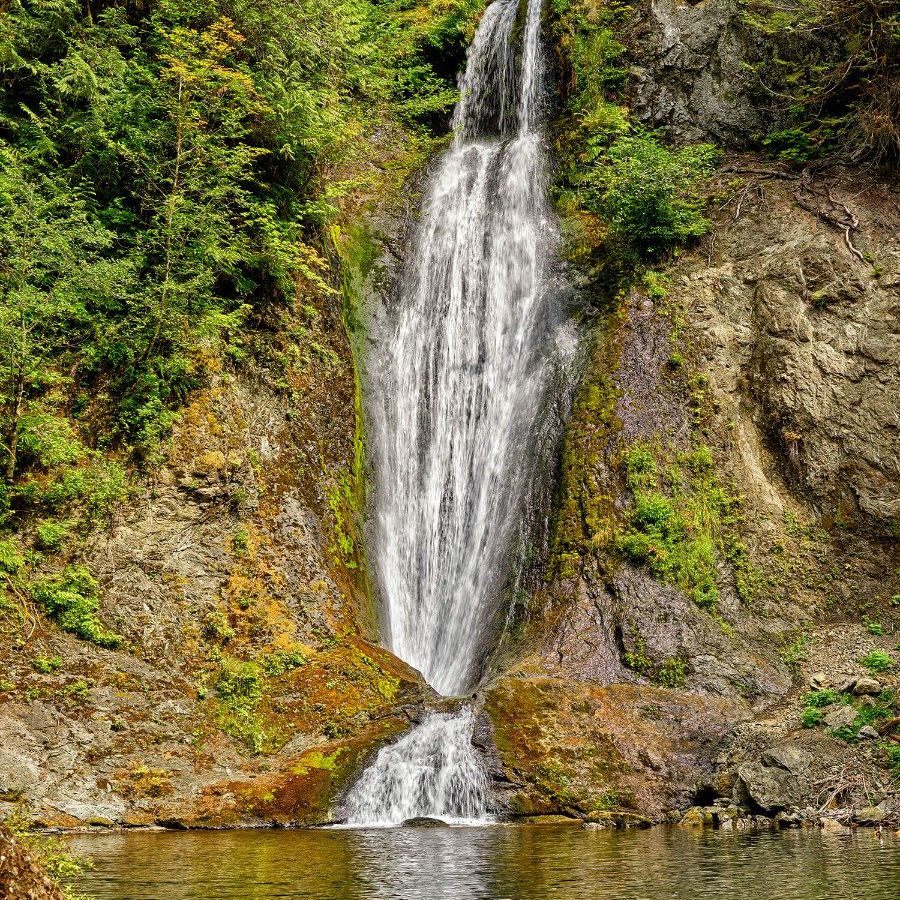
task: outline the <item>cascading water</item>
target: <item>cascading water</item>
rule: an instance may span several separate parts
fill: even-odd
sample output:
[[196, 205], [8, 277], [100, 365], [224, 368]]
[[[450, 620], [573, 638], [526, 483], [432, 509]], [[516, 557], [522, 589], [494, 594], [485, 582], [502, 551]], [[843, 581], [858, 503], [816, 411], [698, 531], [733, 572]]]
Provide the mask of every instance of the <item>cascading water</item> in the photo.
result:
[[[547, 288], [546, 270], [555, 232], [547, 204], [546, 162], [540, 123], [542, 101], [541, 0], [498, 0], [486, 11], [470, 50], [454, 119], [455, 139], [432, 178], [399, 305], [367, 372], [376, 477], [372, 551], [383, 601], [385, 639], [393, 652], [419, 670], [436, 691], [449, 696], [463, 696], [477, 685], [494, 626], [520, 514], [534, 474], [540, 411], [548, 393], [557, 350], [558, 305]], [[417, 815], [474, 820], [487, 815], [486, 780], [472, 745], [474, 714], [468, 708], [457, 714], [434, 714], [399, 742], [382, 750], [347, 798], [348, 820], [357, 824], [396, 823]], [[527, 4], [523, 29], [519, 29], [521, 6]]]

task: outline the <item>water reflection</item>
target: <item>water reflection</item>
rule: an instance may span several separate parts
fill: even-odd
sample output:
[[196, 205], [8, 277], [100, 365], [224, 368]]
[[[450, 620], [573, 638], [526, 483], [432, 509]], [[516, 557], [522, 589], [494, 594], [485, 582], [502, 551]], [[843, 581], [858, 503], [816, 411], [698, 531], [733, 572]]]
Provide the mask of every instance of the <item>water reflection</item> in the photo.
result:
[[276, 898], [335, 900], [583, 900], [678, 900], [783, 898], [787, 900], [832, 900], [851, 897], [869, 900], [895, 900], [900, 894], [900, 839], [864, 831], [841, 837], [812, 831], [752, 835], [658, 829], [642, 832], [590, 831], [568, 826], [492, 826], [477, 828], [159, 833], [76, 836], [69, 840], [74, 850], [93, 856], [96, 867], [77, 886], [100, 900], [269, 900]]

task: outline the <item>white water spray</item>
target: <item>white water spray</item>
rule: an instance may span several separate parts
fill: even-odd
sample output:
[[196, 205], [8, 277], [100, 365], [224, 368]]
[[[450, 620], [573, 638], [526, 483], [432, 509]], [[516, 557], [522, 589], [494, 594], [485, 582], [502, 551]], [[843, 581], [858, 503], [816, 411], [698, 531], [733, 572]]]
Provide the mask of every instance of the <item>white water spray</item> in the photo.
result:
[[[556, 306], [547, 289], [546, 268], [555, 235], [547, 203], [546, 160], [540, 126], [542, 99], [541, 0], [497, 0], [485, 13], [470, 50], [454, 119], [455, 139], [431, 181], [399, 306], [367, 372], [376, 477], [372, 553], [383, 601], [385, 639], [392, 651], [419, 670], [437, 692], [462, 697], [476, 687], [496, 626], [498, 606], [524, 502], [534, 475], [539, 411], [549, 389], [554, 366]], [[415, 816], [476, 820], [487, 813], [486, 781], [472, 745], [474, 715], [467, 709], [458, 715], [434, 714], [399, 742], [382, 750], [347, 798], [349, 821], [356, 823], [396, 823]], [[526, 7], [524, 29], [516, 29], [522, 5]]]

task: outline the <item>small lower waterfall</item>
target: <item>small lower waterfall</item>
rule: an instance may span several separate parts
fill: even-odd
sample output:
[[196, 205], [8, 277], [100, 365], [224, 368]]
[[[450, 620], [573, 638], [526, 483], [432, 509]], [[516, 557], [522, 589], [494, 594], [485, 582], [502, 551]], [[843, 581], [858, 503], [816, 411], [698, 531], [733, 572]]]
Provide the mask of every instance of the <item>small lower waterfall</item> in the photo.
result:
[[[540, 421], [560, 356], [558, 333], [563, 320], [545, 275], [556, 233], [547, 198], [547, 169], [541, 125], [543, 91], [540, 0], [496, 0], [485, 13], [471, 47], [454, 118], [455, 140], [432, 177], [399, 301], [367, 367], [367, 401], [373, 439], [375, 486], [372, 556], [382, 598], [385, 640], [394, 653], [418, 669], [435, 689], [446, 696], [464, 696], [477, 686], [495, 630], [501, 594], [524, 504], [534, 477]], [[459, 714], [434, 713], [395, 745], [384, 748], [354, 787], [346, 801], [348, 821], [361, 824], [390, 824], [421, 816], [463, 820], [481, 819], [488, 813], [487, 782], [472, 744], [474, 713], [466, 707]]]
[[486, 777], [472, 748], [473, 714], [469, 708], [458, 714], [435, 713], [398, 742], [383, 749], [375, 763], [366, 770], [348, 800], [348, 819], [354, 823], [373, 825], [396, 824], [415, 817], [424, 816], [460, 821], [481, 821], [488, 815]]

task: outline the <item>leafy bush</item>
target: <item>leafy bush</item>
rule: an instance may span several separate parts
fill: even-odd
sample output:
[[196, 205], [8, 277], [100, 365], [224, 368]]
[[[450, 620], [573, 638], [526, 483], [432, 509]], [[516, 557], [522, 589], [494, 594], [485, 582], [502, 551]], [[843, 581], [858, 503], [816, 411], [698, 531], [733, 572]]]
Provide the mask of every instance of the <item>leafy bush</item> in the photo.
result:
[[36, 412], [22, 418], [20, 423], [19, 446], [20, 451], [29, 455], [45, 468], [75, 463], [84, 454], [84, 448], [70, 421], [60, 416], [42, 412]]
[[263, 752], [268, 743], [269, 739], [264, 724], [256, 712], [263, 695], [264, 680], [259, 667], [256, 663], [237, 660], [229, 657], [225, 659], [219, 671], [215, 684], [215, 689], [219, 702], [219, 725], [227, 732], [240, 740], [255, 753]]
[[[121, 465], [113, 460], [107, 460], [98, 454], [93, 454], [87, 465], [63, 470], [60, 475], [41, 487], [34, 495], [35, 500], [56, 513], [70, 508], [74, 513], [81, 514], [88, 526], [96, 526], [108, 518], [118, 505], [126, 499], [128, 494], [127, 477]], [[28, 490], [29, 484], [23, 489]]]
[[43, 577], [32, 585], [32, 595], [35, 601], [42, 605], [50, 618], [63, 629], [97, 645], [109, 648], [117, 648], [122, 642], [122, 638], [104, 627], [97, 618], [100, 601], [98, 584], [85, 567], [80, 565], [69, 565], [59, 574]]
[[671, 501], [660, 493], [639, 491], [635, 494], [635, 507], [630, 517], [630, 529], [618, 537], [617, 545], [620, 552], [636, 564], [646, 564], [655, 576], [684, 590], [700, 607], [710, 611], [715, 611], [719, 594], [715, 579], [715, 560], [712, 542], [708, 535], [693, 531]]
[[873, 650], [859, 661], [860, 663], [872, 673], [883, 673], [891, 670], [894, 665], [894, 660], [890, 654], [881, 650]]
[[42, 551], [55, 552], [60, 549], [69, 534], [71, 526], [69, 522], [63, 521], [45, 520], [38, 523], [37, 528], [37, 545]]
[[18, 573], [24, 567], [25, 561], [19, 549], [18, 545], [14, 540], [6, 538], [0, 538], [0, 573], [11, 575]]
[[660, 684], [666, 687], [675, 688], [684, 686], [686, 680], [687, 666], [686, 661], [678, 657], [673, 657], [666, 660], [659, 666], [655, 675], [655, 680]]
[[609, 149], [606, 161], [587, 176], [586, 181], [596, 210], [611, 222], [621, 238], [634, 243], [645, 253], [657, 254], [672, 246], [702, 235], [708, 230], [709, 223], [703, 214], [705, 200], [699, 189], [700, 181], [711, 173], [721, 154], [711, 145], [705, 144], [670, 151], [652, 133], [636, 130], [631, 134], [620, 137]]
[[826, 707], [835, 703], [841, 698], [835, 691], [828, 689], [822, 690], [812, 691], [807, 693], [804, 698], [805, 705], [808, 707], [819, 708]]
[[255, 663], [236, 660], [228, 657], [222, 665], [215, 683], [215, 689], [218, 696], [225, 701], [237, 704], [257, 703], [262, 695], [262, 682], [259, 668]]
[[801, 717], [801, 723], [803, 728], [812, 728], [818, 726], [823, 721], [823, 714], [820, 708], [813, 706], [808, 706], [804, 708]]
[[211, 611], [204, 616], [203, 621], [203, 635], [209, 639], [223, 644], [227, 643], [234, 638], [236, 634], [235, 630], [231, 626], [227, 616], [223, 611], [218, 609]]

